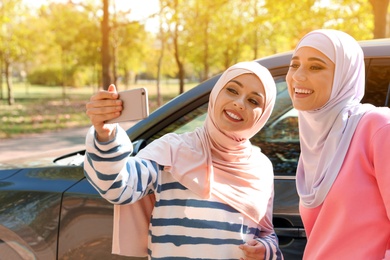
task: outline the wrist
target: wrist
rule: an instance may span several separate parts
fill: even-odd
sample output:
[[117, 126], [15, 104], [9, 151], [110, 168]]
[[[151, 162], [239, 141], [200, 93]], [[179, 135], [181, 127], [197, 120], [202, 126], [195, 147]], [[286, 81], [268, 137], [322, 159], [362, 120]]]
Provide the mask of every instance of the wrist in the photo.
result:
[[96, 131], [96, 139], [100, 142], [108, 142], [114, 139], [115, 139], [116, 135], [116, 127], [108, 129], [105, 129], [105, 131], [99, 132]]

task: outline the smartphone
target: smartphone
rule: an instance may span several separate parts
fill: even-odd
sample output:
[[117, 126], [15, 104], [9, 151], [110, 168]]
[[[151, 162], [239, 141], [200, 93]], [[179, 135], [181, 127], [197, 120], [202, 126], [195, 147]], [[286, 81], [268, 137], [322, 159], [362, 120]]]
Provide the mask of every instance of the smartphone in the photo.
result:
[[122, 100], [123, 108], [119, 117], [107, 121], [104, 123], [116, 123], [128, 121], [133, 121], [140, 120], [146, 118], [149, 114], [148, 97], [148, 93], [146, 88], [139, 88], [118, 92], [120, 100]]

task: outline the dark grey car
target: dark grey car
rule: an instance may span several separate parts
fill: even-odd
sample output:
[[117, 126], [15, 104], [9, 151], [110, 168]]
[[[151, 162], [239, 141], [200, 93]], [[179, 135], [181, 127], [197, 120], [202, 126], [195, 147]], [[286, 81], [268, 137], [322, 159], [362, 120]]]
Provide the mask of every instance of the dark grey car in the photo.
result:
[[[0, 259], [130, 259], [111, 255], [112, 223], [113, 206], [98, 195], [84, 177], [82, 165], [74, 165], [60, 166], [56, 165], [43, 168], [13, 169], [0, 171]], [[295, 172], [298, 158], [300, 153], [297, 120], [297, 112], [293, 109], [287, 90], [285, 79], [292, 53], [288, 52], [257, 60], [269, 69], [277, 82], [278, 95], [274, 111], [266, 126], [251, 140], [253, 145], [260, 147], [273, 163], [275, 176], [274, 224], [285, 259], [301, 259], [306, 242], [305, 232], [298, 210], [298, 197], [295, 185]], [[134, 143], [135, 153], [152, 141], [169, 132], [183, 133], [203, 124], [206, 113], [209, 94], [219, 76], [216, 76], [172, 100], [143, 120], [126, 131]], [[366, 94], [363, 101], [379, 106], [389, 106], [390, 72], [390, 39], [360, 42], [366, 57]], [[76, 152], [59, 158], [54, 162], [71, 161], [72, 157], [82, 157], [85, 151], [74, 151]]]

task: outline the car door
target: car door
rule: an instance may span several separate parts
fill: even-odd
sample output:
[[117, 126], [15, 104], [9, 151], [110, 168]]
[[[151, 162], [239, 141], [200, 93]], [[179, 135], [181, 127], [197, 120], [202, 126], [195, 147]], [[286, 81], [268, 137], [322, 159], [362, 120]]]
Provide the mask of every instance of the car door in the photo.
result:
[[386, 57], [373, 57], [369, 58], [366, 58], [365, 62], [366, 66], [366, 86], [365, 95], [362, 101], [364, 103], [370, 103], [376, 106], [389, 106], [390, 100], [389, 94], [390, 86], [390, 58]]

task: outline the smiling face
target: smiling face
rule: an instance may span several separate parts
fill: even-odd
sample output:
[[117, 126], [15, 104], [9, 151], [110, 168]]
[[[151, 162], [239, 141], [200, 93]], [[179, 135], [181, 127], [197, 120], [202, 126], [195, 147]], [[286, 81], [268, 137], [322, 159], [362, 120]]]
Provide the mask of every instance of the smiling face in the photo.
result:
[[263, 84], [256, 75], [247, 73], [238, 76], [228, 82], [219, 93], [216, 99], [214, 109], [215, 123], [219, 128], [222, 131], [226, 133], [233, 131], [234, 132], [247, 130], [254, 126], [255, 122], [257, 122], [261, 116], [263, 112], [265, 104], [265, 92]]
[[286, 79], [288, 86], [288, 90], [294, 106], [297, 110], [306, 111], [315, 110], [324, 106], [330, 98], [332, 89], [335, 67], [334, 63], [325, 55], [321, 52], [311, 47], [300, 47], [295, 53], [291, 61], [289, 70], [287, 74]]

